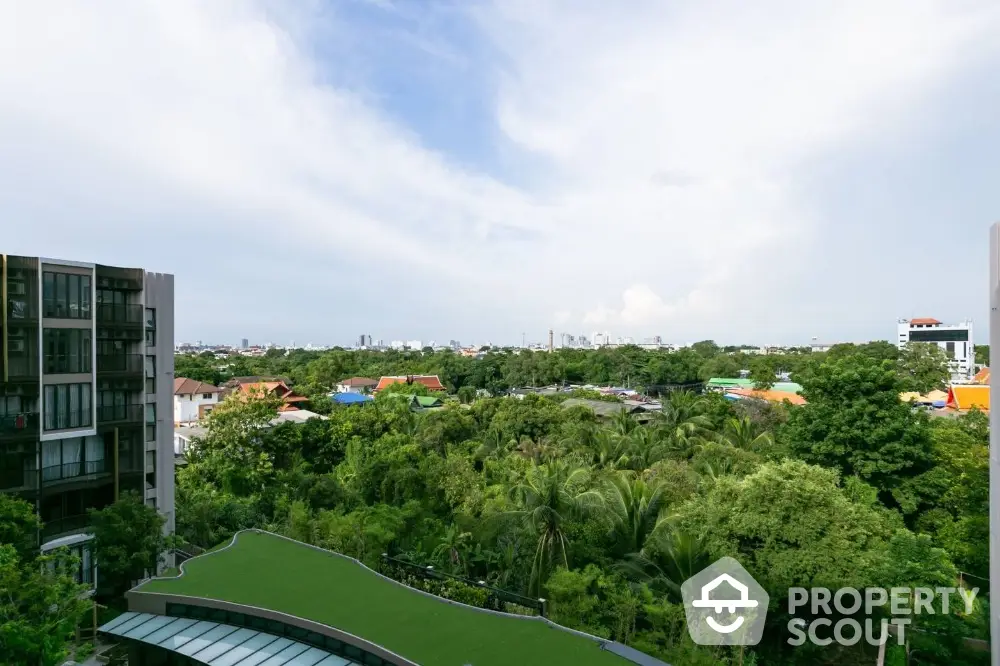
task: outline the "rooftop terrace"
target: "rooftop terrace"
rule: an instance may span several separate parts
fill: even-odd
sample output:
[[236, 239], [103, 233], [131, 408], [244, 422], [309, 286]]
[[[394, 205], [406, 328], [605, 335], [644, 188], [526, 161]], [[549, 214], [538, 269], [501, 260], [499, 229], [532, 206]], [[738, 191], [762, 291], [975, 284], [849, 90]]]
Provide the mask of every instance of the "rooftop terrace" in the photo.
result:
[[546, 664], [552, 666], [632, 666], [632, 661], [601, 648], [597, 640], [563, 629], [539, 618], [524, 618], [487, 612], [441, 600], [382, 577], [351, 559], [275, 535], [250, 531], [239, 533], [233, 545], [185, 562], [180, 577], [151, 579], [133, 592], [181, 595], [229, 602], [277, 611], [339, 629], [378, 645], [422, 666], [507, 666], [511, 664]]

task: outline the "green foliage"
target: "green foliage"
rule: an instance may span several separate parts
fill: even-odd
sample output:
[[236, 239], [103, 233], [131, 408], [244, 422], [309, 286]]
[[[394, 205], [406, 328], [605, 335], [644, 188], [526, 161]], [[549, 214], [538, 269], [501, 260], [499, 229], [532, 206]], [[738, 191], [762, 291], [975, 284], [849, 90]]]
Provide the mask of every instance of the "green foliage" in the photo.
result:
[[123, 593], [135, 581], [157, 571], [162, 555], [167, 547], [167, 540], [163, 533], [163, 527], [166, 519], [152, 507], [146, 506], [137, 493], [130, 493], [103, 509], [89, 511], [94, 538], [92, 543], [95, 559], [99, 562], [101, 583], [117, 594]]
[[12, 666], [55, 666], [62, 663], [68, 654], [70, 641], [77, 623], [90, 604], [81, 597], [86, 588], [76, 583], [70, 573], [76, 569], [80, 561], [61, 549], [26, 560], [22, 559], [14, 545], [3, 542], [0, 547], [0, 647], [3, 663]]
[[926, 343], [908, 343], [900, 353], [898, 363], [899, 373], [902, 379], [902, 387], [906, 390], [924, 393], [932, 390], [945, 388], [949, 377], [948, 358], [944, 350], [936, 344]]
[[14, 547], [22, 561], [29, 561], [38, 555], [38, 534], [40, 527], [40, 522], [33, 505], [14, 496], [0, 493], [0, 543], [9, 544]]

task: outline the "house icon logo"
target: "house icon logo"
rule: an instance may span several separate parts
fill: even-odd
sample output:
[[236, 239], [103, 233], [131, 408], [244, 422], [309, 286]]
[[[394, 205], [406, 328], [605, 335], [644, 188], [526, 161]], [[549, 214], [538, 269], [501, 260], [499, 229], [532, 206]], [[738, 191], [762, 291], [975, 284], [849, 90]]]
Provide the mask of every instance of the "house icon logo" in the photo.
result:
[[701, 645], [757, 645], [762, 637], [769, 600], [766, 592], [735, 559], [725, 556], [689, 579], [681, 586], [689, 634], [694, 642]]

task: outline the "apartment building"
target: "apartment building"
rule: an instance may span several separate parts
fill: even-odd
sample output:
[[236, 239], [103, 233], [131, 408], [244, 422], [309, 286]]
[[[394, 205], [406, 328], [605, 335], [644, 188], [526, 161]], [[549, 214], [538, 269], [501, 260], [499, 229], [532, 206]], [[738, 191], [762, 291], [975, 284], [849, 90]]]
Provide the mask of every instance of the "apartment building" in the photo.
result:
[[933, 318], [916, 318], [912, 319], [899, 319], [897, 323], [897, 347], [901, 349], [909, 342], [922, 342], [938, 345], [948, 357], [952, 381], [961, 382], [970, 380], [975, 375], [975, 355], [973, 331], [973, 325], [971, 320], [951, 325], [947, 325]]
[[166, 531], [174, 528], [173, 385], [173, 276], [136, 269], [46, 258], [0, 255], [0, 492], [11, 492], [34, 504], [44, 525], [39, 537], [42, 551], [65, 545], [81, 555], [80, 579], [93, 584], [96, 568], [89, 549], [88, 508], [103, 508], [131, 490], [167, 517]]

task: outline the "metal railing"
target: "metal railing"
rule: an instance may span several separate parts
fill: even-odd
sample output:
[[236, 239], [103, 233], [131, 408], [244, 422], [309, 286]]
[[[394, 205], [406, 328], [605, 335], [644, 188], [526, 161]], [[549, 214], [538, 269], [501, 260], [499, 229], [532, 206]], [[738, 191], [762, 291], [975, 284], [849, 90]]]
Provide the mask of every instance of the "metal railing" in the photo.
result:
[[141, 354], [123, 354], [107, 355], [99, 354], [97, 357], [97, 373], [117, 372], [124, 373], [141, 373], [143, 370], [143, 359]]
[[107, 461], [103, 460], [84, 461], [65, 463], [42, 467], [42, 482], [48, 482], [71, 479], [83, 476], [100, 474], [107, 471]]
[[0, 435], [23, 435], [27, 436], [38, 432], [39, 424], [39, 414], [36, 412], [25, 412], [16, 414], [0, 415]]
[[97, 306], [97, 319], [98, 323], [112, 324], [119, 324], [142, 325], [144, 322], [143, 307], [137, 304], [117, 304], [99, 303]]
[[131, 404], [129, 405], [114, 405], [97, 407], [97, 422], [102, 423], [126, 422], [137, 423], [141, 423], [143, 419], [144, 404]]
[[82, 530], [88, 527], [90, 523], [89, 515], [82, 514], [44, 521], [42, 529], [42, 534], [43, 538], [48, 538], [65, 533]]
[[546, 614], [547, 608], [546, 600], [532, 598], [488, 585], [482, 580], [476, 581], [459, 576], [435, 570], [433, 566], [422, 566], [408, 561], [394, 558], [383, 552], [382, 556], [383, 570], [380, 572], [394, 579], [392, 568], [396, 567], [401, 571], [427, 579], [434, 579], [438, 580], [451, 579], [474, 588], [483, 589], [488, 593], [484, 607], [492, 610], [505, 611], [504, 604], [513, 604], [536, 612], [544, 618]]
[[0, 491], [23, 490], [33, 490], [37, 489], [38, 483], [38, 478], [37, 469], [33, 461], [24, 459], [20, 459], [20, 465], [0, 468]]
[[50, 299], [44, 299], [42, 307], [43, 316], [50, 318], [63, 318], [87, 320], [91, 320], [92, 310], [91, 303], [71, 303], [66, 300]]
[[44, 360], [44, 369], [45, 373], [50, 374], [63, 373], [61, 374], [78, 373], [90, 373], [92, 365], [92, 356], [88, 354], [79, 355], [59, 354], [45, 354], [43, 358]]

